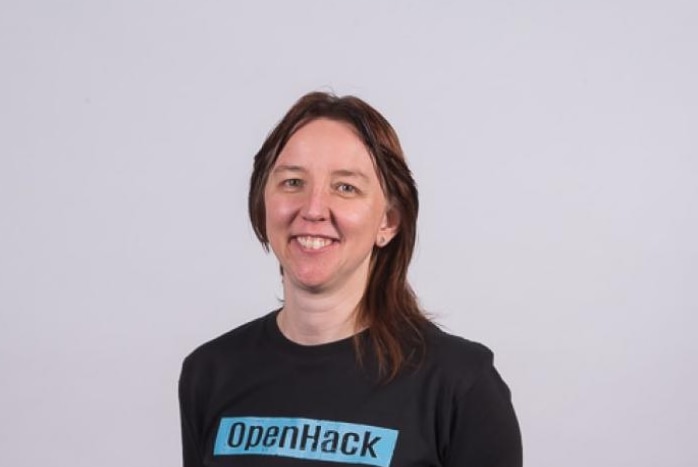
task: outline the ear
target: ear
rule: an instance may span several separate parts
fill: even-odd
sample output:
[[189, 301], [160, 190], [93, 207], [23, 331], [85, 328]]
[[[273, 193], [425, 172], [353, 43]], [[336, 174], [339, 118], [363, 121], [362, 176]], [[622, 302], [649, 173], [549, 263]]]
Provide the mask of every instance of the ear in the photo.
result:
[[397, 234], [399, 230], [400, 218], [400, 214], [398, 210], [393, 207], [389, 207], [384, 214], [379, 229], [377, 233], [375, 242], [376, 246], [380, 248], [386, 246]]

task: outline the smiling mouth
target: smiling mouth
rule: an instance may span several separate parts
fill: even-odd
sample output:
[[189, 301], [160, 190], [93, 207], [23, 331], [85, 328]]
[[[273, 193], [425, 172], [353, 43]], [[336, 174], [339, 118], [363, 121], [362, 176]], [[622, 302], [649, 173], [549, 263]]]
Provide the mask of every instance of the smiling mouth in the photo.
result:
[[295, 238], [301, 246], [307, 249], [313, 250], [317, 250], [327, 246], [331, 244], [333, 240], [326, 238], [322, 237], [300, 236]]

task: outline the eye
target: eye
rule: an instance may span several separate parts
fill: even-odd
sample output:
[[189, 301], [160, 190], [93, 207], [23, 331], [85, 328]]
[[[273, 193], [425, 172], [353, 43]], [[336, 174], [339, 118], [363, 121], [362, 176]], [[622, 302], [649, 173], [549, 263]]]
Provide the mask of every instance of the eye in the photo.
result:
[[336, 188], [340, 193], [348, 194], [352, 194], [357, 192], [357, 188], [352, 185], [345, 183], [339, 183]]
[[286, 188], [299, 188], [303, 186], [303, 182], [301, 179], [297, 178], [293, 178], [289, 179], [286, 179], [282, 181], [282, 186]]

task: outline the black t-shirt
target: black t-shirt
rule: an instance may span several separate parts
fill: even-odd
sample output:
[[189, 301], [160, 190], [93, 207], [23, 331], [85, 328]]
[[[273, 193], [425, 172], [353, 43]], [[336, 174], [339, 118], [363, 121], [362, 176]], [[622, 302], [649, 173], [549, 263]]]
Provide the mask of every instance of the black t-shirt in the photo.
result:
[[448, 334], [431, 325], [425, 331], [426, 353], [387, 384], [380, 381], [365, 333], [359, 336], [364, 352], [361, 365], [357, 360], [353, 338], [316, 346], [299, 345], [286, 339], [277, 327], [275, 313], [270, 313], [201, 346], [185, 359], [180, 380], [180, 399], [185, 467], [221, 466], [268, 467], [330, 467], [353, 466], [402, 467], [433, 466], [456, 467], [521, 467], [521, 438], [509, 391], [492, 364], [492, 353], [484, 346]]

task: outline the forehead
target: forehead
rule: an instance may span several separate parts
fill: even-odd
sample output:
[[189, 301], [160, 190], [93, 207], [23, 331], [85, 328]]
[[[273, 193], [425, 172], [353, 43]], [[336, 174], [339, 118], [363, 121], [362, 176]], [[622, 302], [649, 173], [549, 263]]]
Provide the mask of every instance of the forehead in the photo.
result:
[[297, 130], [289, 139], [275, 162], [275, 166], [288, 164], [308, 166], [330, 166], [334, 168], [360, 169], [372, 172], [375, 176], [375, 169], [373, 159], [367, 148], [352, 126], [344, 122], [322, 118], [310, 121]]

